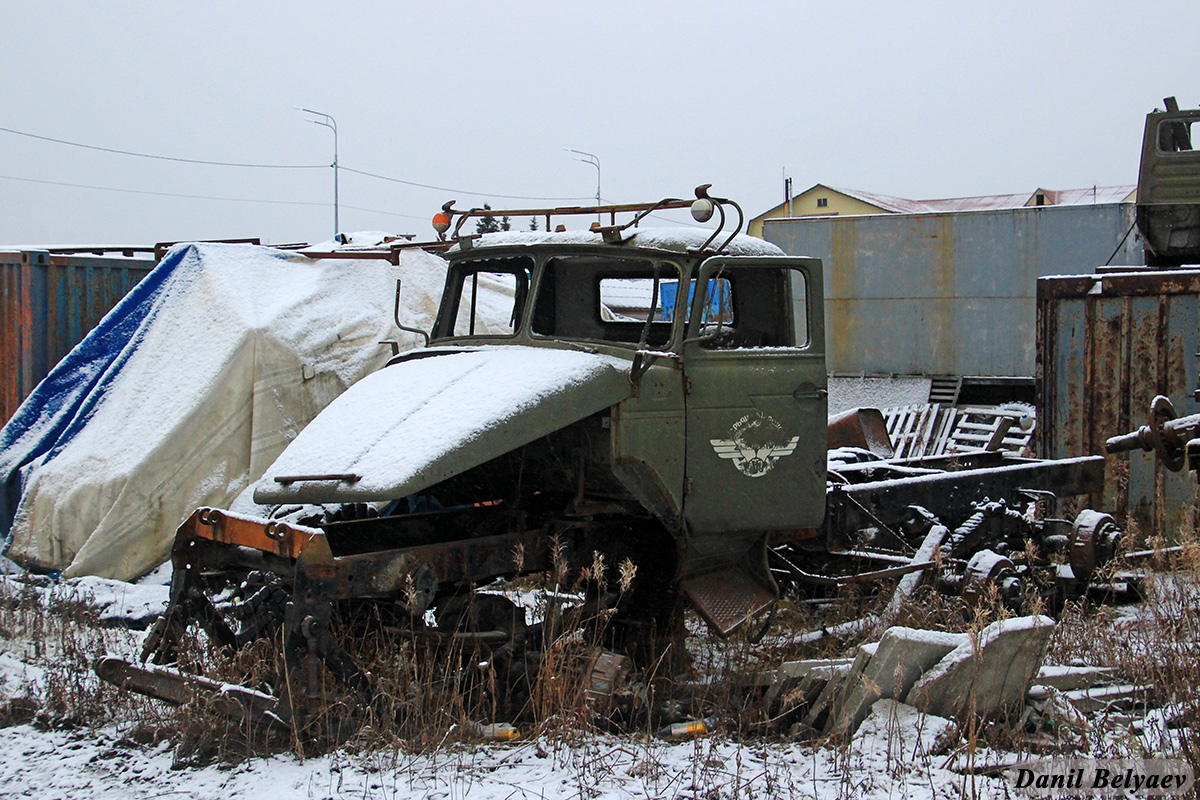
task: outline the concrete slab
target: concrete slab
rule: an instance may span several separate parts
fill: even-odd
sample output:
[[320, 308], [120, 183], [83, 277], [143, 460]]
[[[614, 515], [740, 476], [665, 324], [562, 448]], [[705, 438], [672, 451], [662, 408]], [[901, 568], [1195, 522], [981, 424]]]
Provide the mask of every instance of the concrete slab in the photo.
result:
[[974, 715], [985, 717], [1021, 704], [1043, 660], [1047, 644], [1055, 624], [1051, 618], [1039, 615], [999, 621], [988, 626], [949, 653], [919, 679], [909, 693], [905, 701], [928, 714], [961, 719]]
[[843, 689], [825, 731], [839, 738], [852, 734], [867, 716], [873, 704], [880, 699], [903, 699], [923, 673], [969, 639], [968, 635], [924, 630], [895, 626], [885, 631], [872, 657], [859, 669], [852, 668], [843, 685]]
[[1102, 683], [1110, 682], [1115, 675], [1115, 671], [1111, 668], [1088, 666], [1042, 666], [1033, 682], [1036, 685], [1052, 687], [1064, 691], [1087, 689]]
[[812, 659], [784, 662], [777, 671], [785, 677], [799, 678], [814, 670], [823, 669], [835, 666], [850, 665], [855, 659], [848, 657], [840, 658]]
[[1155, 687], [1148, 685], [1123, 684], [1062, 692], [1062, 696], [1068, 700], [1077, 708], [1086, 713], [1119, 709], [1126, 709], [1139, 704], [1143, 704]]
[[910, 764], [932, 755], [946, 753], [952, 750], [958, 739], [958, 726], [951, 720], [921, 712], [913, 707], [891, 699], [881, 699], [873, 704], [851, 742], [852, 754], [869, 762], [877, 762], [891, 768], [899, 764]]
[[814, 701], [835, 671], [843, 675], [853, 662], [853, 658], [836, 658], [834, 659], [813, 659], [798, 661], [785, 662], [776, 670], [770, 671], [773, 678], [764, 696], [764, 700], [768, 715], [774, 717], [790, 708], [796, 708], [802, 703], [806, 705]]
[[829, 677], [824, 688], [810, 707], [803, 721], [803, 725], [809, 728], [820, 730], [817, 723], [822, 723], [823, 716], [831, 711], [835, 700], [846, 677], [859, 662], [861, 658], [864, 665], [874, 651], [874, 645], [862, 645], [853, 665], [838, 665], [829, 668]]
[[766, 699], [768, 717], [773, 720], [780, 720], [794, 712], [805, 712], [812, 707], [824, 689], [830, 677], [829, 670], [817, 670], [795, 679], [786, 679], [770, 690]]

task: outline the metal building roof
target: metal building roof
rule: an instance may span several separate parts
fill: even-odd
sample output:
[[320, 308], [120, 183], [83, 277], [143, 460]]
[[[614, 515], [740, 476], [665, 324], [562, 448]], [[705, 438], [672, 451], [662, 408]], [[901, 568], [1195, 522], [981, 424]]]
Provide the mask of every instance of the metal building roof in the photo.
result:
[[1077, 189], [1055, 190], [1039, 188], [1032, 192], [921, 200], [914, 200], [881, 194], [841, 188], [825, 185], [829, 189], [893, 213], [929, 213], [1008, 209], [1037, 206], [1036, 197], [1040, 194], [1044, 196], [1045, 202], [1039, 205], [1074, 205], [1123, 202], [1130, 198], [1136, 187], [1132, 185], [1101, 187], [1097, 186]]

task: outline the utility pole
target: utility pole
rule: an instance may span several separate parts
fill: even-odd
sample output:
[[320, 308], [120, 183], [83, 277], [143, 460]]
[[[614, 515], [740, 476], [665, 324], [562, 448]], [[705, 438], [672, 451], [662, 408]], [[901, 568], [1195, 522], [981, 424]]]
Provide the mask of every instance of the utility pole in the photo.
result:
[[339, 180], [337, 125], [333, 117], [325, 113], [304, 108], [294, 107], [303, 112], [324, 118], [320, 120], [310, 119], [306, 121], [326, 127], [332, 130], [334, 138], [334, 157], [332, 166], [334, 173], [334, 233], [335, 237], [340, 231], [339, 218], [339, 192], [338, 188]]

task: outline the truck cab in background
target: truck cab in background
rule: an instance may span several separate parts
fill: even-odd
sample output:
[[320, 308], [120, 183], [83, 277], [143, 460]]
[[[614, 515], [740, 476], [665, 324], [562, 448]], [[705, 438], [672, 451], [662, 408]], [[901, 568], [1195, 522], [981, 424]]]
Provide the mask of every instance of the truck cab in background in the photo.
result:
[[1144, 239], [1146, 264], [1150, 266], [1169, 267], [1200, 263], [1200, 152], [1195, 148], [1200, 130], [1200, 109], [1180, 110], [1174, 97], [1164, 99], [1165, 110], [1147, 114], [1138, 181], [1136, 209], [1137, 225]]

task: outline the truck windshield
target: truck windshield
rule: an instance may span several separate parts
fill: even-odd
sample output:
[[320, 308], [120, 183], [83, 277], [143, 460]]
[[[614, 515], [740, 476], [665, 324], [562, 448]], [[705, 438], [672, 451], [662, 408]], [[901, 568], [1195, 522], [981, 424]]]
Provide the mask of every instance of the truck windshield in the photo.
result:
[[528, 297], [533, 259], [517, 257], [466, 262], [461, 262], [454, 266], [443, 302], [437, 330], [438, 336], [513, 336], [520, 325], [521, 314]]

